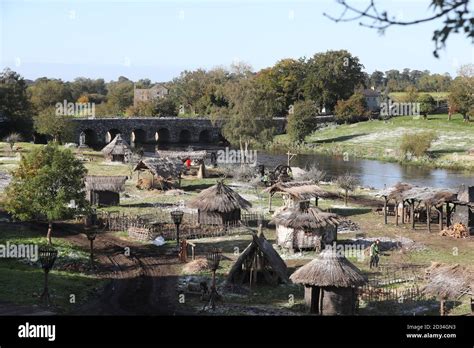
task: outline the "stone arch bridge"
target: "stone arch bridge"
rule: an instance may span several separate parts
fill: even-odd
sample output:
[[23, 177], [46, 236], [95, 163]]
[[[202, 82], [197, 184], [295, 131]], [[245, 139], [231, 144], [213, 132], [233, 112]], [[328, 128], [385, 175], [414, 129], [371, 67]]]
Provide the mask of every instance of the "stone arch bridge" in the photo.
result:
[[[92, 119], [80, 118], [73, 119], [74, 127], [74, 139], [69, 140], [78, 143], [80, 135], [83, 132], [85, 136], [85, 143], [90, 146], [93, 145], [105, 144], [111, 141], [119, 132], [125, 140], [130, 143], [156, 144], [171, 143], [215, 143], [222, 139], [219, 124], [213, 125], [210, 119], [206, 118], [184, 118], [172, 117], [152, 118], [148, 117], [134, 118], [127, 118], [94, 118]], [[274, 118], [275, 126], [278, 134], [285, 132], [286, 118]]]

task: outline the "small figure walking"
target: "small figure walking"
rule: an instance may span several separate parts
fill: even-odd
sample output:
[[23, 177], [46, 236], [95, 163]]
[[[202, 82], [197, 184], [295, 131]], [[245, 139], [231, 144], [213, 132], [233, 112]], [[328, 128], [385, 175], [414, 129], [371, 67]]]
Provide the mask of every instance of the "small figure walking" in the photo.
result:
[[379, 258], [379, 244], [380, 242], [378, 238], [374, 243], [371, 244], [370, 249], [370, 269], [372, 269], [372, 267], [378, 268]]

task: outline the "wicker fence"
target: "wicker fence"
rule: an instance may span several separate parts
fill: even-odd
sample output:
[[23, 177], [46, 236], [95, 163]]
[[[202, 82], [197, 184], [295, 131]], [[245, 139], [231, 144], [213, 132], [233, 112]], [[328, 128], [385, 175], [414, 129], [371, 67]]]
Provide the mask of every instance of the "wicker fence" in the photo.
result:
[[[128, 231], [130, 237], [141, 240], [152, 239], [160, 235], [169, 240], [176, 238], [176, 228], [171, 219], [169, 211], [159, 210], [154, 214], [137, 216], [131, 216], [116, 212], [101, 213], [99, 219], [108, 231]], [[206, 224], [198, 223], [198, 213], [185, 213], [183, 217], [183, 221], [180, 227], [180, 237], [188, 239], [192, 239], [223, 236], [228, 235], [250, 233], [250, 227], [257, 227], [261, 224], [265, 226], [266, 222], [262, 214], [254, 213], [242, 213], [240, 221], [233, 222], [222, 225], [219, 219], [206, 219]]]

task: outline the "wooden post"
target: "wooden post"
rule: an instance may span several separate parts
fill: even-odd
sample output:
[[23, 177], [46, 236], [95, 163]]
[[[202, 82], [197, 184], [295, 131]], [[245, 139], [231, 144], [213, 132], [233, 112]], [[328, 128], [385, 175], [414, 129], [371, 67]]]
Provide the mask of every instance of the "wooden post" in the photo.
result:
[[399, 222], [398, 206], [398, 202], [396, 200], [395, 203], [395, 225], [398, 226]]
[[428, 232], [431, 232], [430, 215], [430, 208], [431, 208], [429, 204], [427, 203], [425, 203], [426, 210], [427, 226]]
[[384, 196], [384, 206], [383, 210], [384, 214], [384, 224], [387, 224], [387, 198], [388, 197]]
[[440, 314], [441, 316], [445, 316], [445, 301], [446, 300], [442, 299], [440, 301]]
[[410, 217], [413, 231], [415, 228], [415, 213], [414, 215], [415, 208], [415, 204], [414, 200], [411, 200], [410, 204], [411, 208], [410, 211], [411, 209], [410, 213], [411, 215]]
[[439, 218], [439, 229], [440, 231], [443, 230], [443, 205], [442, 205], [438, 208]]
[[402, 224], [405, 224], [405, 200], [402, 200]]
[[272, 193], [269, 193], [269, 212], [272, 212]]
[[449, 202], [447, 202], [446, 205], [446, 223], [447, 221], [446, 226], [449, 227], [450, 227], [451, 223], [451, 207]]

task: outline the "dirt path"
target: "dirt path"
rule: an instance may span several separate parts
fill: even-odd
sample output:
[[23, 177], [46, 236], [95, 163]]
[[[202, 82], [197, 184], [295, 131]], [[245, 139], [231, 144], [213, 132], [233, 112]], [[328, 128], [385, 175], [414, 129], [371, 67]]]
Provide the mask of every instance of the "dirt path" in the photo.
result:
[[[82, 307], [77, 314], [88, 315], [168, 315], [185, 314], [177, 310], [178, 296], [176, 289], [177, 281], [179, 274], [179, 263], [175, 254], [151, 245], [131, 242], [122, 240], [109, 233], [104, 233], [99, 235], [94, 243], [95, 257], [98, 268], [97, 273], [101, 279], [111, 279], [100, 296]], [[85, 248], [89, 247], [89, 242], [84, 235], [76, 234], [62, 237], [67, 241]], [[130, 251], [129, 256], [125, 253], [128, 247]]]

